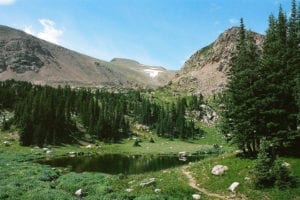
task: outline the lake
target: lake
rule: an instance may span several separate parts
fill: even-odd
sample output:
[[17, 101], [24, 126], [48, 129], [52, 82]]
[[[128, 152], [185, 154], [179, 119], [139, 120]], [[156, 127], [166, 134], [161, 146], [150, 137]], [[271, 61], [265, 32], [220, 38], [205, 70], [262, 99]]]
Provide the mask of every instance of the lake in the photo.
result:
[[105, 154], [103, 155], [91, 156], [61, 157], [56, 158], [39, 160], [38, 163], [45, 164], [55, 167], [62, 167], [67, 168], [71, 171], [78, 172], [100, 172], [110, 174], [138, 174], [146, 172], [162, 170], [165, 169], [186, 164], [203, 159], [203, 156], [190, 156], [186, 157], [186, 161], [179, 160], [178, 156], [172, 155], [134, 155], [112, 154]]

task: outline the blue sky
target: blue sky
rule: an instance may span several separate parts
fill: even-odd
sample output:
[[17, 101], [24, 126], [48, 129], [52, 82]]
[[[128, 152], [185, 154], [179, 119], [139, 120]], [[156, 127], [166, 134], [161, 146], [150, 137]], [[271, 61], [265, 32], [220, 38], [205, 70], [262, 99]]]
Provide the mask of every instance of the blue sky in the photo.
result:
[[220, 33], [233, 26], [239, 26], [239, 19], [243, 16], [246, 28], [263, 34], [267, 27], [269, 14], [273, 12], [276, 16], [280, 3], [288, 15], [290, 8], [291, 0], [0, 0], [0, 24], [9, 26], [23, 30], [36, 36], [79, 52], [108, 61], [115, 57], [130, 58], [149, 65], [163, 66], [169, 69], [180, 69], [185, 61], [197, 50], [213, 42]]

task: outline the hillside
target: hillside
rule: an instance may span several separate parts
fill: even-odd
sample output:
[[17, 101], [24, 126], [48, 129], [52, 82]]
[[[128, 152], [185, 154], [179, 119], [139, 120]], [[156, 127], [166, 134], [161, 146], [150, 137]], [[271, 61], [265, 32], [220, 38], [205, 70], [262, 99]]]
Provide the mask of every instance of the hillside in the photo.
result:
[[[214, 42], [207, 46], [201, 49], [196, 52], [185, 62], [183, 67], [173, 80], [170, 82], [170, 86], [173, 90], [178, 91], [182, 91], [194, 93], [202, 93], [203, 95], [207, 95], [222, 91], [226, 85], [227, 79], [227, 73], [230, 67], [230, 62], [236, 47], [238, 35], [239, 28], [235, 27], [232, 27], [221, 34]], [[257, 45], [261, 47], [263, 42], [263, 35], [253, 32], [248, 31], [253, 36]]]
[[87, 56], [54, 44], [42, 40], [18, 30], [4, 26], [0, 26], [0, 80], [14, 79], [16, 80], [29, 81], [36, 84], [44, 84], [51, 85], [68, 84], [72, 86], [95, 87], [109, 86], [132, 87], [155, 87], [164, 85], [173, 77], [174, 73], [163, 68], [143, 65], [135, 61], [130, 61], [126, 59], [114, 59], [110, 62], [108, 62]]

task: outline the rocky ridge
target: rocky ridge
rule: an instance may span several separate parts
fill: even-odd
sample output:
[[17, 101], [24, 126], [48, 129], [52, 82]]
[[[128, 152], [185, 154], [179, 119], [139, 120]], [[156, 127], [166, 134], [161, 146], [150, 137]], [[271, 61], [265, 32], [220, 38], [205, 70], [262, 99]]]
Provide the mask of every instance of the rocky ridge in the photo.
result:
[[[216, 41], [194, 53], [184, 64], [183, 68], [180, 71], [175, 77], [168, 85], [175, 91], [182, 91], [195, 94], [200, 93], [207, 96], [211, 94], [220, 92], [224, 89], [227, 82], [227, 73], [230, 68], [230, 63], [236, 48], [236, 46], [238, 39], [238, 35], [239, 27], [232, 27], [224, 32], [218, 37]], [[247, 31], [255, 40], [257, 45], [262, 48], [263, 39], [264, 39], [263, 35], [253, 32]]]
[[[79, 53], [37, 38], [22, 31], [5, 26], [0, 26], [0, 80], [14, 79], [16, 80], [29, 81], [36, 84], [45, 84], [54, 86], [67, 84], [76, 87], [98, 87], [109, 86], [143, 88], [162, 86], [172, 79], [175, 73], [167, 70], [161, 67], [149, 66], [127, 59], [114, 59], [110, 62], [105, 61], [87, 56]], [[157, 71], [155, 77], [148, 73], [153, 71]]]

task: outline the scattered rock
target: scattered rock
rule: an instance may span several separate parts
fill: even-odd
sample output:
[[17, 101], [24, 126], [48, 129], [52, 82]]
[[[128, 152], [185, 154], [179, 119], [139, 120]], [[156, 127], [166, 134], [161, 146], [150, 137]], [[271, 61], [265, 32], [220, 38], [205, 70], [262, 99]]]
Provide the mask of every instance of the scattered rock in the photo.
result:
[[237, 182], [233, 182], [228, 189], [232, 192], [235, 192], [235, 190], [239, 185], [241, 183]]
[[223, 165], [218, 165], [214, 166], [211, 172], [213, 175], [220, 175], [224, 174], [224, 172], [228, 170], [228, 167]]
[[216, 122], [219, 118], [219, 117], [215, 111], [209, 106], [204, 104], [200, 105], [200, 106], [202, 110], [203, 115], [202, 116], [202, 122], [206, 123], [207, 124], [212, 124]]
[[241, 150], [236, 150], [235, 152], [236, 154], [240, 154], [244, 152]]
[[150, 178], [150, 179], [142, 181], [140, 184], [141, 187], [142, 185], [142, 187], [154, 185], [156, 182], [155, 178]]
[[129, 180], [128, 184], [132, 184], [136, 181], [134, 180], [130, 181]]
[[178, 153], [178, 157], [180, 161], [186, 161], [187, 159], [186, 155], [187, 157], [187, 152], [185, 151], [180, 152]]
[[47, 149], [46, 154], [50, 154], [54, 151], [49, 150], [48, 151]]
[[4, 141], [3, 144], [5, 146], [11, 146], [11, 145], [8, 141]]
[[134, 190], [132, 188], [128, 188], [124, 191], [128, 192], [132, 192]]
[[69, 152], [69, 156], [71, 157], [75, 157], [76, 156], [76, 152], [72, 151], [73, 152]]
[[90, 144], [86, 146], [87, 149], [91, 149], [92, 147], [92, 145]]
[[47, 148], [43, 148], [43, 151], [46, 152], [50, 149]]
[[193, 194], [192, 196], [193, 200], [200, 200], [201, 198], [202, 197], [198, 194]]
[[78, 189], [75, 193], [76, 196], [81, 197], [83, 196], [83, 190], [82, 189]]
[[156, 193], [160, 193], [161, 191], [161, 189], [157, 188], [153, 191]]
[[280, 165], [283, 167], [289, 167], [291, 165], [289, 163], [285, 162], [284, 162]]

